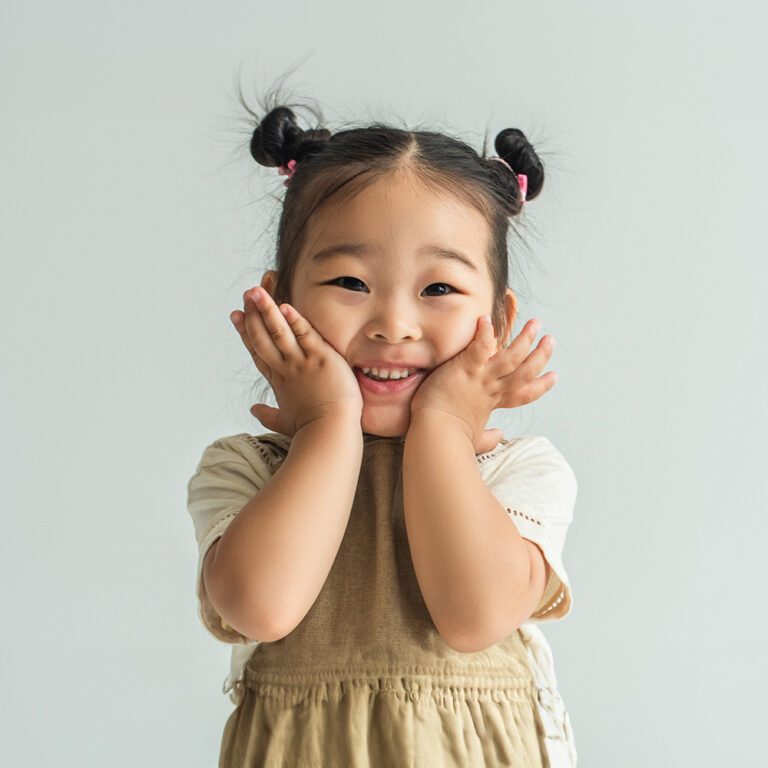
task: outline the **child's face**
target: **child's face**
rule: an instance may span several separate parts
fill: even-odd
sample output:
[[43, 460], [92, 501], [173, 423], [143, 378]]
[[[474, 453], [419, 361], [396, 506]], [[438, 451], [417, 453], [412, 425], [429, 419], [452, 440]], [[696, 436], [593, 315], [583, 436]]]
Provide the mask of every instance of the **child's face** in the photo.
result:
[[[403, 436], [408, 430], [411, 400], [422, 379], [435, 368], [464, 349], [474, 337], [479, 316], [492, 313], [493, 288], [487, 262], [490, 233], [487, 222], [477, 210], [456, 199], [439, 196], [403, 172], [378, 181], [335, 210], [311, 219], [291, 287], [291, 303], [354, 368], [363, 395], [362, 432], [384, 436]], [[378, 362], [427, 370], [401, 391], [375, 391], [376, 385], [368, 385], [360, 367]], [[342, 252], [318, 261], [311, 257], [331, 247], [344, 244], [363, 245], [372, 252], [358, 256]], [[442, 258], [419, 250], [433, 245], [460, 253], [471, 263], [471, 267], [454, 258]], [[516, 305], [513, 293], [507, 289], [507, 328], [511, 330]], [[377, 389], [393, 389], [392, 384]]]

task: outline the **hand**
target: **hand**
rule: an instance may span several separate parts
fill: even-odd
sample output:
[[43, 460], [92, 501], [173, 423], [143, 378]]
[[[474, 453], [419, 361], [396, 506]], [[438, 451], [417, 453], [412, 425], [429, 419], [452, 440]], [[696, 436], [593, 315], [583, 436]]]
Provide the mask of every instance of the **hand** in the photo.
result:
[[251, 412], [267, 429], [291, 436], [308, 423], [317, 419], [342, 414], [361, 419], [363, 403], [361, 391], [351, 366], [291, 304], [282, 304], [279, 309], [264, 287], [257, 287], [244, 293], [244, 312], [236, 310], [229, 316], [259, 370], [272, 386], [279, 408], [274, 408], [263, 403], [252, 406]]
[[490, 441], [499, 430], [485, 430], [491, 411], [497, 408], [512, 408], [532, 402], [551, 389], [557, 381], [557, 374], [551, 371], [542, 376], [538, 376], [550, 358], [554, 342], [552, 336], [544, 336], [534, 351], [527, 354], [535, 339], [539, 325], [538, 321], [529, 321], [509, 346], [493, 353], [495, 348], [493, 325], [480, 318], [475, 336], [466, 348], [433, 370], [421, 383], [410, 403], [411, 420], [421, 410], [437, 411], [456, 419], [472, 442], [476, 453], [487, 449]]

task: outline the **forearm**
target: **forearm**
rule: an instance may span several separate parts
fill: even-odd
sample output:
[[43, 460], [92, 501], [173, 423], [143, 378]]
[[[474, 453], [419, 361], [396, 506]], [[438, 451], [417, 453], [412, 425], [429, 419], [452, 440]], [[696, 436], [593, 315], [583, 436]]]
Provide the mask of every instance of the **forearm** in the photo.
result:
[[505, 510], [486, 487], [478, 468], [473, 446], [466, 433], [453, 421], [434, 411], [417, 411], [412, 418], [404, 444], [403, 463], [404, 516], [413, 565], [424, 599], [437, 630], [450, 643], [471, 649], [481, 638], [502, 637], [506, 618], [513, 619], [515, 603], [521, 603], [529, 582], [531, 563], [527, 547]]
[[288, 454], [278, 470], [264, 487], [245, 505], [220, 538], [209, 570], [210, 582], [205, 584], [217, 610], [216, 594], [229, 616], [223, 616], [231, 625], [248, 636], [261, 639], [260, 634], [275, 639], [292, 630], [308, 612], [323, 586], [334, 561], [346, 529], [357, 486], [363, 450], [363, 439], [359, 419], [336, 419], [328, 422], [311, 422], [293, 436]]

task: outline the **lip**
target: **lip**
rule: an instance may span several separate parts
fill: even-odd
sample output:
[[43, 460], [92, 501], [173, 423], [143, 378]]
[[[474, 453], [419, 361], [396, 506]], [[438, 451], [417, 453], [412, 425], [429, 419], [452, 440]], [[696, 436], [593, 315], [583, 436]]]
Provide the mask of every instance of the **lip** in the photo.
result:
[[383, 368], [389, 370], [407, 368], [416, 368], [423, 369], [424, 366], [411, 362], [371, 360], [366, 360], [359, 363], [353, 367], [370, 367]]
[[[396, 394], [412, 388], [418, 385], [428, 372], [425, 370], [419, 370], [407, 377], [391, 381], [376, 381], [366, 376], [359, 367], [354, 367], [353, 370], [361, 388], [376, 394], [387, 395]], [[406, 365], [380, 365], [366, 363], [364, 367], [395, 368], [409, 368], [418, 366]]]

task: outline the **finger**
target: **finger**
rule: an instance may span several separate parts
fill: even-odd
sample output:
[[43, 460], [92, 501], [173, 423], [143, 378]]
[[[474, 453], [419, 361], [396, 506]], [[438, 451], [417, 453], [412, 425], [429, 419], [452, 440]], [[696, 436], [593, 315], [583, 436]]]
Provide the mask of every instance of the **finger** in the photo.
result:
[[290, 326], [272, 297], [262, 288], [252, 290], [251, 294], [255, 305], [261, 314], [261, 318], [274, 344], [286, 358], [302, 351]]
[[558, 378], [557, 373], [553, 371], [549, 371], [529, 384], [521, 388], [516, 386], [509, 394], [502, 397], [499, 407], [504, 408], [518, 407], [533, 402], [538, 399], [551, 389], [557, 382]]
[[552, 354], [555, 342], [553, 337], [548, 334], [541, 339], [535, 349], [526, 357], [517, 370], [524, 381], [532, 381], [536, 379], [547, 364]]
[[[259, 329], [263, 326], [266, 330], [270, 341], [280, 354], [284, 358], [303, 353], [288, 323], [270, 295], [263, 288], [259, 287], [253, 289], [249, 294], [261, 320], [261, 325], [256, 324]], [[262, 333], [261, 339], [267, 341]], [[269, 357], [264, 355], [265, 359], [269, 362]]]
[[300, 314], [296, 308], [289, 304], [284, 304], [280, 306], [280, 310], [289, 325], [298, 344], [304, 352], [316, 350], [326, 342], [320, 334], [312, 325], [309, 321]]
[[478, 366], [486, 362], [494, 350], [494, 343], [495, 337], [493, 327], [489, 317], [486, 315], [478, 319], [475, 336], [469, 346], [467, 351], [470, 361], [473, 365]]
[[271, 368], [256, 352], [245, 327], [245, 316], [243, 312], [239, 310], [235, 310], [230, 314], [230, 318], [244, 345], [250, 354], [257, 368], [264, 377], [269, 379], [271, 374]]
[[270, 431], [275, 432], [280, 432], [282, 426], [279, 409], [262, 403], [258, 403], [253, 405], [249, 410], [254, 417], [259, 420], [262, 425]]
[[244, 334], [244, 341], [254, 357], [254, 362], [258, 358], [271, 368], [283, 361], [282, 353], [274, 346], [269, 333], [264, 324], [259, 310], [251, 296], [252, 291], [249, 289], [243, 293], [244, 310], [243, 311], [242, 334]]
[[495, 428], [493, 429], [486, 429], [480, 439], [479, 444], [476, 449], [476, 454], [485, 453], [495, 448], [503, 437], [503, 432], [499, 429]]
[[526, 323], [522, 330], [509, 346], [499, 351], [494, 357], [494, 362], [497, 367], [495, 372], [501, 377], [512, 374], [530, 358], [529, 351], [535, 341], [536, 335], [541, 325], [539, 319], [532, 319]]

